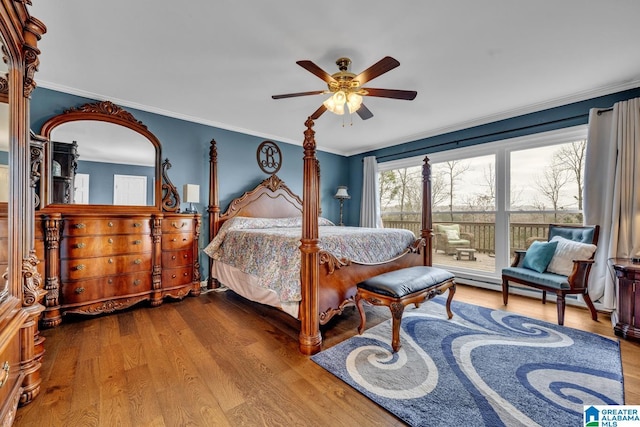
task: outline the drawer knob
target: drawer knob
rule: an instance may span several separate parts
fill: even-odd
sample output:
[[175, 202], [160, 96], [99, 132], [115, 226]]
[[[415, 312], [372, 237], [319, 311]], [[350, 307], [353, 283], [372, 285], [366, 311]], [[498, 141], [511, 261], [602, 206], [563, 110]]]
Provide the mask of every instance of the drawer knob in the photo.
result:
[[80, 264], [76, 266], [75, 269], [76, 270], [83, 270], [85, 269], [85, 265], [84, 264]]
[[179, 223], [174, 221], [171, 224], [173, 227], [178, 229], [182, 228], [186, 226], [186, 222], [182, 221], [184, 222]]
[[137, 245], [141, 244], [141, 240], [137, 240], [133, 241], [134, 246], [135, 245]]
[[113, 239], [111, 238], [109, 238], [108, 241], [109, 244], [112, 244], [113, 243]]
[[134, 263], [137, 264], [141, 264], [142, 262], [142, 260], [141, 259], [138, 259], [134, 260]]
[[172, 278], [176, 278], [176, 275], [174, 274], [172, 274]]
[[6, 383], [9, 378], [10, 366], [9, 362], [5, 361], [2, 367], [2, 376], [0, 379], [0, 388], [2, 388]]
[[113, 264], [113, 259], [109, 258], [108, 262], [109, 264]]
[[176, 257], [174, 254], [172, 257], [172, 260], [175, 260], [176, 258]]
[[184, 277], [187, 277], [188, 275], [187, 271], [186, 273], [185, 271], [183, 274]]
[[177, 238], [174, 238], [170, 241], [175, 242], [177, 241]]
[[135, 279], [133, 282], [133, 284], [137, 286], [138, 285], [142, 282], [141, 281], [140, 279]]
[[114, 226], [113, 222], [109, 221], [108, 224], [109, 227], [113, 227]]
[[184, 254], [183, 257], [185, 259], [189, 258], [188, 257], [188, 254]]
[[134, 223], [133, 222], [133, 227], [141, 227], [142, 224], [138, 222]]
[[107, 282], [109, 284], [113, 284], [113, 279], [109, 278]]
[[78, 294], [80, 294], [84, 292], [85, 290], [85, 288], [81, 287], [79, 287], [75, 289], [75, 293]]
[[82, 229], [86, 227], [87, 226], [83, 223], [78, 223], [73, 226], [77, 229]]
[[76, 246], [76, 248], [83, 248], [87, 245], [86, 244], [81, 242], [82, 243], [77, 243]]

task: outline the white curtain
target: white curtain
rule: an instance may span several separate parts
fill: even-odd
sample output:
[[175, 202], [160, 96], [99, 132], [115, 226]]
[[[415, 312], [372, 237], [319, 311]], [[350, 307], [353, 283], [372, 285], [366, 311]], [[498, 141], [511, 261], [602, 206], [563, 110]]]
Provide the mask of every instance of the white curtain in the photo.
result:
[[[600, 224], [600, 234], [594, 266], [589, 279], [591, 300], [600, 302], [604, 309], [614, 310], [616, 306], [616, 294], [615, 277], [610, 261], [613, 257], [628, 258], [640, 254], [640, 129], [640, 98], [616, 103], [611, 111], [601, 111], [594, 109], [590, 110], [588, 139], [585, 162], [584, 219], [586, 224]], [[612, 321], [617, 321], [615, 312], [612, 316]]]
[[378, 179], [378, 166], [375, 156], [369, 156], [364, 158], [363, 163], [363, 183], [360, 216], [360, 227], [381, 228], [383, 227], [380, 211]]

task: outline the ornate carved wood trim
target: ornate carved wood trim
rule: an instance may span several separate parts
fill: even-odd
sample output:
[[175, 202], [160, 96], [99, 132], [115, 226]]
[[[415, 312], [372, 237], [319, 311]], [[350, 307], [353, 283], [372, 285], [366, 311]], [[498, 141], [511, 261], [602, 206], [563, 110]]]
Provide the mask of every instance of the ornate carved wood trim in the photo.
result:
[[167, 170], [171, 168], [171, 164], [168, 159], [164, 159], [166, 160], [162, 163], [162, 210], [168, 212], [178, 212], [180, 207], [180, 196], [178, 191], [169, 178], [167, 174]]
[[95, 103], [88, 103], [78, 107], [73, 107], [65, 110], [63, 114], [82, 113], [89, 113], [105, 115], [120, 119], [124, 122], [129, 122], [135, 126], [140, 126], [147, 129], [147, 126], [137, 119], [128, 111], [110, 101], [100, 101]]
[[42, 277], [38, 271], [37, 268], [39, 261], [35, 254], [35, 250], [31, 250], [28, 258], [23, 260], [22, 268], [23, 282], [23, 306], [32, 306], [39, 303], [47, 292], [47, 291], [43, 289], [43, 282]]

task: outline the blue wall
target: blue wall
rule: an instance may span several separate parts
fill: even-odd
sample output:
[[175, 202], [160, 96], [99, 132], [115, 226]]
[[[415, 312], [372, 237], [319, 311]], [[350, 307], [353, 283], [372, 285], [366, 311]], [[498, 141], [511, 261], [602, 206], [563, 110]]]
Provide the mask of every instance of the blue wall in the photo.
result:
[[[569, 127], [588, 123], [588, 113], [591, 108], [607, 108], [620, 101], [640, 97], [640, 88], [636, 88], [571, 104], [511, 118], [436, 136], [349, 157], [349, 188], [353, 200], [361, 199], [363, 157], [375, 155], [379, 163], [411, 157], [424, 156], [431, 153], [496, 141]], [[346, 213], [348, 217], [345, 222], [356, 225], [359, 221], [359, 202], [351, 207]]]
[[[183, 184], [200, 184], [200, 203], [195, 206], [203, 216], [203, 225], [200, 241], [201, 249], [208, 243], [208, 217], [207, 212], [209, 177], [209, 149], [212, 138], [217, 142], [219, 174], [219, 194], [221, 207], [224, 212], [230, 201], [268, 177], [257, 165], [256, 150], [265, 139], [125, 107], [130, 112], [150, 130], [162, 143], [162, 159], [168, 158], [173, 166], [167, 172], [170, 180], [181, 192]], [[322, 215], [337, 223], [339, 219], [339, 202], [333, 198], [338, 185], [348, 185], [349, 175], [347, 171], [348, 161], [346, 157], [324, 152], [317, 152], [321, 167], [321, 201]], [[45, 121], [71, 107], [76, 107], [95, 100], [37, 87], [32, 94], [30, 105], [30, 121], [32, 130], [38, 134]], [[282, 152], [282, 167], [277, 175], [296, 193], [302, 197], [302, 168], [303, 150], [301, 146], [275, 141]], [[208, 277], [206, 255], [201, 255], [202, 278]], [[304, 138], [304, 124], [300, 123], [300, 143]]]
[[[347, 185], [352, 198], [346, 201], [344, 222], [348, 225], [358, 225], [362, 182], [362, 158], [374, 154], [380, 162], [425, 155], [435, 152], [585, 124], [588, 120], [589, 108], [608, 108], [618, 101], [640, 97], [640, 88], [629, 90], [495, 122], [357, 155], [348, 158], [324, 152], [317, 153], [321, 166], [321, 201], [322, 215], [337, 223], [339, 214], [339, 203], [332, 197], [338, 185]], [[217, 141], [219, 173], [219, 193], [222, 210], [226, 209], [231, 199], [254, 186], [267, 177], [258, 167], [255, 159], [257, 147], [265, 139], [128, 108], [130, 112], [158, 137], [163, 147], [162, 158], [168, 158], [173, 166], [168, 172], [170, 180], [180, 190], [185, 183], [200, 184], [200, 202], [197, 208], [203, 215], [203, 228], [200, 246], [204, 248], [208, 239], [208, 219], [206, 215], [206, 205], [208, 197], [209, 167], [209, 142], [213, 139]], [[93, 100], [37, 87], [32, 95], [31, 108], [31, 127], [37, 133], [46, 120], [70, 107], [79, 106]], [[302, 195], [302, 165], [303, 151], [301, 146], [275, 141], [280, 148], [283, 156], [283, 165], [278, 174], [295, 193]], [[303, 141], [304, 127], [301, 123], [300, 141]], [[209, 276], [203, 270], [203, 277]]]

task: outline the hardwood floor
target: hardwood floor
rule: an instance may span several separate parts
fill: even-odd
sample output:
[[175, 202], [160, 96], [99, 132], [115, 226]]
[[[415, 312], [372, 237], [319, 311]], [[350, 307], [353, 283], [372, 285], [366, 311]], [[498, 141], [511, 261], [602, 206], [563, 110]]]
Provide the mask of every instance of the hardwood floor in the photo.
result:
[[[18, 410], [14, 426], [251, 426], [272, 425], [337, 426], [346, 425], [399, 426], [403, 423], [298, 352], [296, 321], [270, 308], [250, 303], [230, 291], [209, 293], [152, 308], [140, 308], [118, 314], [64, 323], [58, 328], [43, 331], [46, 351], [42, 369], [43, 382], [40, 395], [29, 405]], [[621, 340], [621, 348], [627, 404], [640, 405], [640, 345]], [[601, 313], [599, 322], [593, 322], [586, 309], [567, 307], [564, 325], [614, 337], [609, 318]], [[507, 310], [556, 323], [556, 305], [512, 295]], [[323, 332], [325, 349], [355, 334], [359, 319], [357, 311], [351, 309]], [[503, 310], [501, 293], [460, 285], [455, 300]], [[390, 317], [386, 307], [367, 307], [367, 328]]]

